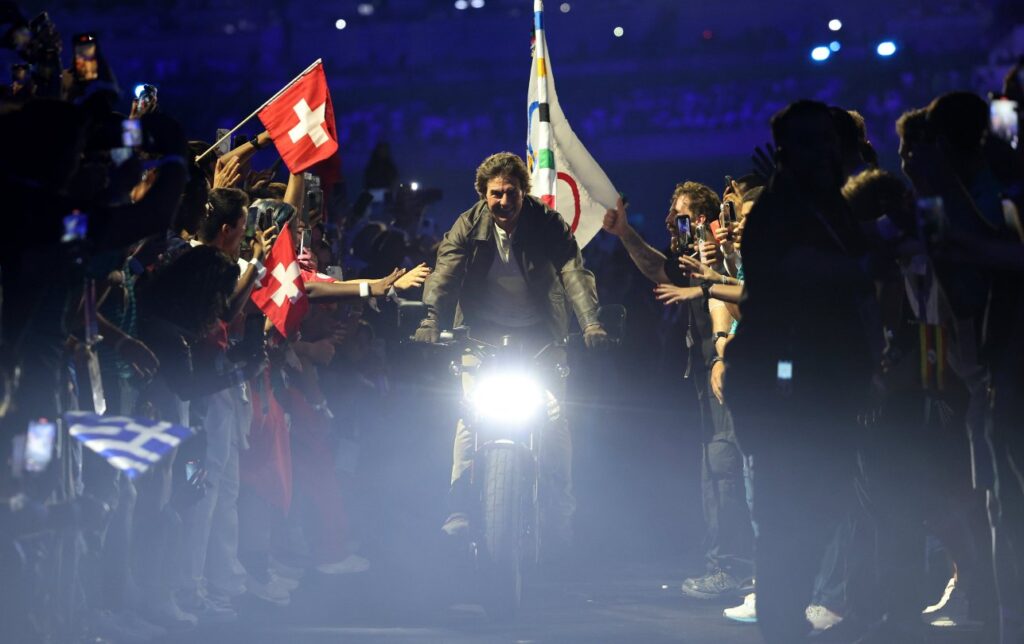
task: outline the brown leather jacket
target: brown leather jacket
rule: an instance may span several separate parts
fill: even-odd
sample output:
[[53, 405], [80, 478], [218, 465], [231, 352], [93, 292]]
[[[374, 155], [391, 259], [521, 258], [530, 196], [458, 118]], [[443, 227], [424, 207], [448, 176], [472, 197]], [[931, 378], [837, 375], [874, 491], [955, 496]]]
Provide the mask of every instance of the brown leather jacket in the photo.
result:
[[[522, 271], [531, 296], [544, 317], [553, 340], [564, 338], [568, 333], [571, 305], [582, 329], [598, 322], [598, 301], [594, 276], [584, 265], [576, 240], [560, 215], [533, 197], [526, 195], [512, 243], [512, 253]], [[434, 270], [425, 283], [423, 301], [428, 309], [428, 318], [444, 329], [454, 319], [454, 326], [465, 324], [473, 328], [487, 276], [497, 252], [493, 218], [485, 201], [481, 200], [459, 217], [440, 243]]]

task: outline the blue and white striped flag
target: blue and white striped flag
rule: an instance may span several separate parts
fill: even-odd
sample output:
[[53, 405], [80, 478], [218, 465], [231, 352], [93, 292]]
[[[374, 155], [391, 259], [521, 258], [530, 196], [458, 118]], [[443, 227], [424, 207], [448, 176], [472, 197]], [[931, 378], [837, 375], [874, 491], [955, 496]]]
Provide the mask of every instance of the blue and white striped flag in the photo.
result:
[[100, 416], [90, 412], [67, 412], [65, 416], [70, 435], [104, 458], [114, 467], [132, 479], [145, 472], [193, 434], [191, 429], [166, 422], [145, 420], [122, 416]]

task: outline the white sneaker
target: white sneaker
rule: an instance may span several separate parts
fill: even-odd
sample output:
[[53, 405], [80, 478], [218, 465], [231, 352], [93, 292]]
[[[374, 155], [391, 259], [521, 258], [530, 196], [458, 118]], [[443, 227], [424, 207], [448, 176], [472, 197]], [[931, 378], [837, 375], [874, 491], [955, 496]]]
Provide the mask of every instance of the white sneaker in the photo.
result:
[[303, 568], [288, 565], [272, 557], [271, 556], [269, 567], [270, 571], [277, 576], [294, 580], [298, 580], [301, 579], [305, 571]]
[[723, 616], [728, 619], [738, 622], [745, 623], [757, 623], [756, 610], [756, 593], [750, 593], [745, 596], [742, 604], [732, 608], [727, 608], [723, 610]]
[[195, 615], [201, 623], [228, 623], [237, 620], [237, 613], [227, 598], [190, 593], [182, 599], [182, 605]]
[[281, 606], [287, 606], [290, 602], [290, 597], [289, 590], [282, 586], [275, 577], [270, 576], [266, 582], [262, 582], [254, 577], [250, 576], [246, 583], [247, 591], [254, 596], [265, 601]]
[[143, 604], [139, 609], [143, 618], [152, 623], [173, 631], [187, 630], [195, 627], [198, 623], [198, 619], [195, 614], [182, 610], [173, 598], [169, 597], [163, 600]]
[[277, 586], [281, 587], [290, 592], [296, 590], [300, 584], [299, 579], [280, 575], [271, 569], [268, 573], [273, 581]]
[[923, 610], [922, 614], [925, 615], [939, 611], [947, 604], [957, 586], [956, 581], [956, 577], [951, 577], [948, 582], [940, 599], [936, 604], [929, 606]]
[[823, 631], [828, 629], [843, 621], [843, 617], [837, 614], [825, 607], [820, 605], [811, 605], [806, 608], [805, 613], [806, 618], [812, 625], [815, 631]]
[[364, 572], [370, 568], [370, 561], [353, 553], [343, 560], [333, 563], [316, 565], [316, 569], [319, 573], [330, 575], [359, 573]]
[[968, 618], [969, 608], [969, 600], [965, 593], [956, 583], [956, 578], [950, 578], [944, 593], [937, 604], [927, 607], [922, 613], [922, 619], [931, 626], [948, 628], [975, 623]]

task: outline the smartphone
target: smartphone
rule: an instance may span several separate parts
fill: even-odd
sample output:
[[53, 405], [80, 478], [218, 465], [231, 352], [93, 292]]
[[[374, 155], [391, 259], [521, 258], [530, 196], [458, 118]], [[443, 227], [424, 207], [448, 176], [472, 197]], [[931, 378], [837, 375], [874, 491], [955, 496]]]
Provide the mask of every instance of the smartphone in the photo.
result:
[[310, 248], [311, 244], [311, 231], [308, 227], [302, 233], [300, 240], [300, 254], [303, 249]]
[[24, 457], [24, 465], [25, 471], [38, 473], [45, 470], [52, 458], [56, 432], [56, 423], [43, 418], [29, 422], [26, 438]]
[[192, 482], [199, 470], [199, 462], [196, 460], [190, 460], [185, 463], [186, 482]]
[[258, 205], [250, 205], [248, 209], [245, 228], [245, 238], [250, 241], [256, 237], [260, 217], [261, 209]]
[[722, 225], [734, 224], [738, 221], [734, 203], [731, 201], [727, 201], [723, 203], [721, 214]]
[[686, 215], [680, 215], [675, 218], [676, 227], [681, 244], [685, 246], [689, 245], [691, 238], [690, 217]]
[[84, 33], [73, 36], [74, 76], [77, 81], [92, 81], [98, 79], [98, 53], [99, 43], [94, 33]]
[[931, 244], [936, 242], [944, 236], [947, 229], [947, 220], [944, 208], [944, 203], [941, 196], [919, 198], [916, 203], [916, 213], [918, 233], [921, 239], [927, 243]]
[[227, 136], [229, 129], [220, 128], [216, 130], [216, 135], [214, 140], [220, 142], [215, 149], [215, 153], [218, 157], [222, 156], [231, 150], [231, 142], [230, 137]]
[[703, 224], [697, 224], [694, 228], [694, 238], [696, 242], [700, 242], [702, 243], [708, 241], [708, 236], [709, 238], [707, 227]]
[[122, 143], [123, 147], [133, 148], [137, 148], [141, 146], [143, 141], [142, 131], [140, 123], [138, 119], [126, 119], [122, 121]]
[[110, 149], [110, 156], [115, 165], [119, 167], [132, 157], [134, 150], [130, 147], [118, 147]]
[[158, 88], [154, 85], [146, 83], [141, 83], [135, 86], [134, 94], [137, 100], [140, 111], [144, 113], [149, 111], [152, 104], [156, 104], [158, 97]]
[[88, 217], [76, 209], [71, 213], [63, 218], [64, 231], [61, 239], [62, 243], [68, 243], [86, 240], [88, 225]]
[[793, 369], [793, 363], [789, 360], [779, 360], [777, 363], [777, 387], [780, 392], [786, 394], [791, 393], [792, 389]]
[[1019, 138], [1019, 125], [1018, 102], [1004, 98], [996, 98], [991, 101], [990, 108], [990, 127], [993, 134], [1006, 141], [1016, 150]]
[[288, 223], [295, 214], [296, 210], [292, 205], [284, 202], [281, 202], [278, 206], [273, 221], [274, 225], [280, 230]]

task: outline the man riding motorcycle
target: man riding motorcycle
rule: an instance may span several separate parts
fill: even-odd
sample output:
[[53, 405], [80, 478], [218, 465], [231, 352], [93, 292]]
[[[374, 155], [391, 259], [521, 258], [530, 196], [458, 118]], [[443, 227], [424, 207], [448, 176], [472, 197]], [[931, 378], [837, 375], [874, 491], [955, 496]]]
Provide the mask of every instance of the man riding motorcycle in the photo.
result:
[[[526, 164], [515, 154], [504, 152], [489, 156], [477, 169], [475, 184], [480, 201], [460, 215], [439, 245], [435, 269], [425, 283], [423, 301], [429, 311], [414, 335], [417, 342], [438, 342], [441, 327], [454, 320], [454, 326], [468, 326], [474, 338], [498, 346], [503, 336], [510, 336], [534, 353], [554, 341], [562, 341], [568, 333], [571, 303], [588, 349], [608, 344], [608, 335], [598, 320], [599, 305], [593, 273], [585, 269], [576, 239], [560, 215], [529, 194], [530, 180]], [[549, 410], [550, 424], [540, 467], [550, 483], [550, 536], [567, 546], [571, 541], [571, 520], [575, 507], [571, 476], [572, 445], [567, 421], [557, 408]], [[456, 429], [452, 474], [451, 513], [442, 529], [451, 536], [464, 535], [469, 528], [467, 478], [462, 476], [472, 463], [472, 434], [461, 419]], [[559, 403], [564, 397], [564, 384], [555, 383], [551, 392]], [[463, 386], [467, 393], [473, 388], [473, 377], [463, 369]], [[473, 355], [463, 357], [463, 367], [475, 367]]]

